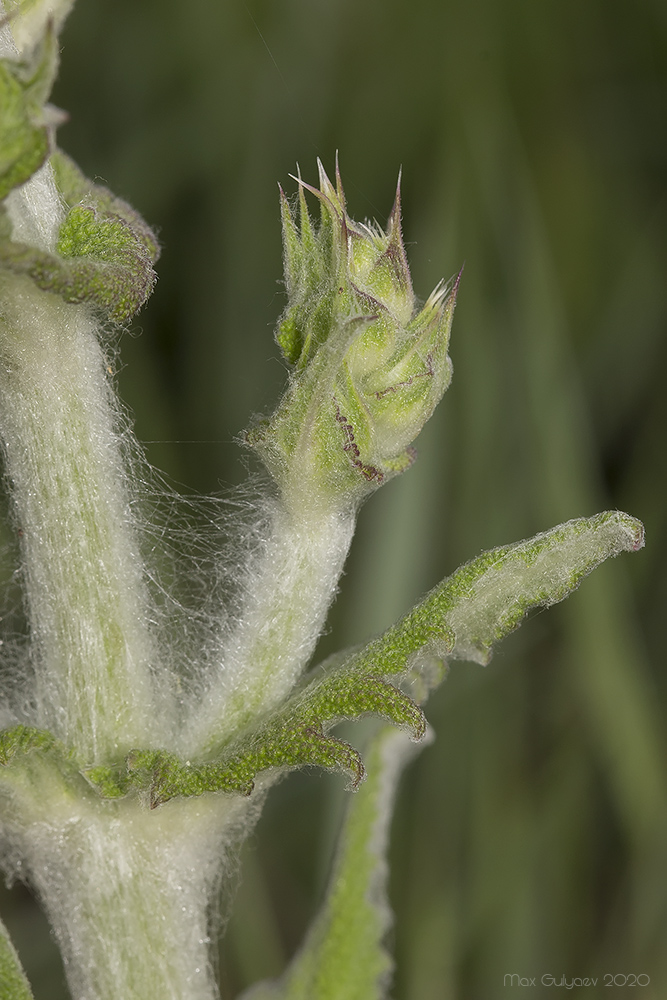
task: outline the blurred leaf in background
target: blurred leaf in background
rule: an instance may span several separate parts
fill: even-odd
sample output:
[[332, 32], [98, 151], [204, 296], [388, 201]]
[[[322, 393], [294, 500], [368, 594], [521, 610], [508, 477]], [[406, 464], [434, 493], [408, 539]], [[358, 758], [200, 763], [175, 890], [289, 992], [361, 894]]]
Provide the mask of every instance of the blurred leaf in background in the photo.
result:
[[[386, 220], [402, 164], [404, 228], [417, 295], [466, 265], [452, 337], [453, 387], [418, 442], [419, 461], [365, 508], [322, 655], [384, 629], [442, 576], [483, 549], [525, 537], [556, 523], [618, 506], [645, 522], [648, 547], [634, 559], [605, 566], [565, 605], [537, 618], [506, 644], [488, 668], [458, 663], [426, 711], [438, 737], [413, 766], [394, 827], [392, 897], [396, 913], [396, 1000], [472, 1000], [505, 996], [503, 976], [647, 974], [644, 998], [667, 993], [667, 786], [664, 725], [667, 696], [662, 614], [667, 596], [667, 447], [667, 196], [667, 7], [659, 0], [542, 0], [412, 0], [189, 0], [81, 0], [63, 35], [62, 71], [53, 100], [72, 114], [59, 139], [89, 176], [101, 178], [159, 227], [163, 248], [156, 294], [122, 342], [119, 384], [151, 461], [187, 489], [211, 493], [245, 478], [244, 460], [233, 440], [253, 412], [269, 411], [286, 379], [271, 333], [283, 304], [278, 188], [299, 161], [305, 180], [314, 180], [316, 155], [331, 169], [338, 148], [352, 217]], [[259, 977], [276, 974], [301, 939], [323, 884], [343, 792], [335, 777], [292, 777], [275, 791], [245, 859], [245, 876], [220, 962], [225, 999]], [[5, 917], [12, 931], [12, 898]]]

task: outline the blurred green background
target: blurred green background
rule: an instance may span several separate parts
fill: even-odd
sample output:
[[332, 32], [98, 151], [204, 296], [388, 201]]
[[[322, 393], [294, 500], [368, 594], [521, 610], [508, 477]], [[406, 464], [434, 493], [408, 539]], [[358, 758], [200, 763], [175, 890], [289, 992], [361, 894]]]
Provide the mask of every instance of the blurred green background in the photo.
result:
[[[503, 987], [503, 976], [648, 974], [651, 986], [613, 989], [613, 996], [667, 997], [667, 784], [664, 725], [667, 694], [665, 656], [667, 425], [667, 7], [662, 0], [410, 0], [79, 0], [63, 34], [62, 72], [52, 100], [72, 114], [59, 141], [90, 176], [101, 178], [158, 226], [163, 247], [157, 292], [121, 344], [120, 388], [151, 461], [185, 490], [214, 494], [245, 478], [245, 461], [233, 439], [253, 415], [274, 405], [286, 378], [271, 332], [283, 305], [277, 180], [291, 193], [296, 162], [313, 183], [317, 155], [330, 171], [338, 151], [351, 215], [385, 222], [402, 164], [404, 228], [417, 294], [425, 298], [437, 280], [465, 268], [453, 330], [454, 382], [419, 441], [419, 462], [366, 506], [321, 654], [363, 639], [387, 626], [445, 574], [486, 547], [518, 539], [572, 517], [618, 506], [645, 520], [648, 547], [599, 570], [568, 603], [534, 619], [502, 646], [489, 668], [457, 663], [426, 710], [438, 738], [413, 765], [402, 789], [393, 833], [391, 895], [395, 912], [396, 1000], [473, 1000], [550, 991]], [[224, 1000], [258, 977], [276, 975], [298, 943], [322, 893], [344, 796], [342, 779], [314, 774], [291, 777], [275, 790], [244, 858], [244, 877], [220, 960]], [[7, 919], [33, 976], [38, 1000], [59, 1000], [60, 974], [49, 938], [36, 936], [34, 907], [25, 889], [4, 896]]]

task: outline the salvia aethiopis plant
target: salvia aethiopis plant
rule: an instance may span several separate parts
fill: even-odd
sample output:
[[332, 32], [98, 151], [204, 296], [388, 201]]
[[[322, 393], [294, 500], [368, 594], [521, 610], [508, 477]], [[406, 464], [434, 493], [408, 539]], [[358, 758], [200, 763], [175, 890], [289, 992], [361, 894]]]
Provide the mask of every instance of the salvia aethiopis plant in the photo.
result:
[[[210, 954], [210, 927], [219, 889], [272, 784], [291, 769], [312, 765], [348, 774], [352, 793], [330, 889], [300, 952], [279, 983], [256, 985], [251, 996], [291, 1000], [370, 1000], [387, 996], [391, 962], [383, 944], [389, 922], [384, 855], [393, 794], [402, 764], [428, 731], [421, 705], [455, 658], [487, 663], [496, 642], [517, 627], [530, 609], [561, 601], [604, 559], [643, 545], [642, 524], [617, 510], [569, 522], [526, 541], [485, 552], [450, 575], [386, 633], [315, 668], [308, 666], [344, 565], [360, 503], [414, 461], [413, 442], [445, 391], [451, 376], [448, 343], [459, 282], [440, 284], [421, 306], [413, 293], [402, 237], [398, 192], [386, 229], [350, 219], [338, 168], [333, 184], [321, 167], [318, 188], [296, 178], [298, 197], [293, 204], [281, 193], [287, 303], [275, 336], [291, 374], [276, 412], [252, 426], [245, 437], [271, 476], [252, 516], [254, 539], [236, 563], [234, 606], [214, 608], [178, 642], [151, 582], [156, 568], [142, 558], [149, 526], [141, 521], [131, 439], [114, 396], [108, 353], [111, 326], [125, 324], [149, 297], [158, 240], [132, 208], [84, 176], [56, 146], [55, 129], [62, 115], [47, 104], [58, 63], [58, 31], [73, 0], [6, 0], [0, 35], [0, 435], [20, 553], [28, 635], [12, 648], [0, 705], [0, 790], [2, 858], [7, 875], [30, 879], [53, 925], [74, 1000], [213, 1000], [218, 994]], [[10, 1000], [32, 996], [15, 951], [4, 930], [0, 937], [0, 997]], [[366, 716], [379, 720], [364, 755], [334, 735], [335, 723]], [[318, 204], [319, 222], [310, 215], [306, 194]]]

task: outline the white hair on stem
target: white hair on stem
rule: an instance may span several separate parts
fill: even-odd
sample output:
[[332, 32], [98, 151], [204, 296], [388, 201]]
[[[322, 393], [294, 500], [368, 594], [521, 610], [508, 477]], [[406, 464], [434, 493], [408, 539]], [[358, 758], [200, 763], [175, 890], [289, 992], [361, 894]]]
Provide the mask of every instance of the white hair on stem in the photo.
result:
[[[285, 698], [305, 667], [323, 626], [351, 540], [354, 518], [351, 510], [304, 516], [290, 514], [280, 501], [243, 497], [244, 539], [228, 566], [205, 550], [206, 542], [188, 532], [185, 548], [201, 552], [191, 563], [195, 576], [212, 570], [213, 582], [193, 586], [205, 598], [196, 609], [161, 594], [159, 551], [146, 571], [142, 548], [169, 549], [169, 527], [143, 526], [138, 514], [150, 485], [135, 486], [128, 475], [126, 455], [136, 451], [112, 393], [107, 349], [100, 343], [100, 325], [88, 306], [67, 305], [22, 277], [0, 277], [0, 435], [20, 545], [31, 660], [23, 686], [13, 685], [14, 703], [2, 707], [2, 718], [46, 728], [74, 750], [82, 764], [117, 762], [132, 747], [165, 747], [194, 755]], [[75, 795], [48, 762], [36, 757], [15, 772], [2, 791], [2, 856], [7, 872], [29, 877], [40, 895], [62, 950], [74, 1000], [214, 1000], [218, 995], [210, 960], [209, 935], [222, 875], [234, 870], [237, 845], [254, 823], [274, 774], [261, 777], [251, 797], [223, 795], [177, 800], [150, 811], [138, 797], [104, 802], [81, 781]], [[47, 164], [6, 200], [15, 240], [52, 252], [64, 212]], [[219, 601], [223, 591], [236, 589], [234, 606], [225, 610]], [[211, 515], [218, 547], [221, 533], [218, 504]], [[3, 54], [15, 54], [2, 28]], [[166, 493], [157, 505], [179, 502]]]
[[22, 537], [24, 579], [37, 683], [34, 724], [48, 728], [91, 762], [152, 741], [160, 735], [155, 724], [151, 672], [154, 649], [145, 622], [145, 597], [137, 541], [128, 504], [118, 436], [95, 325], [85, 307], [69, 306], [33, 288], [29, 280], [5, 279], [0, 319], [0, 429], [18, 528]]
[[354, 514], [350, 511], [329, 511], [318, 516], [300, 519], [277, 502], [271, 507], [268, 522], [268, 536], [260, 542], [240, 583], [244, 598], [237, 619], [220, 639], [219, 671], [212, 676], [209, 687], [182, 734], [187, 752], [200, 753], [206, 751], [258, 716], [279, 704], [291, 690], [308, 663], [321, 632], [343, 568], [354, 530]]
[[223, 868], [234, 870], [237, 844], [261, 808], [263, 795], [248, 800], [235, 795], [173, 801], [152, 812], [135, 800], [102, 803], [95, 795], [76, 797], [64, 795], [51, 775], [41, 774], [36, 766], [31, 775], [32, 786], [41, 785], [43, 797], [39, 802], [19, 788], [11, 801], [11, 817], [4, 825], [6, 867], [20, 858], [22, 878], [27, 874], [42, 900], [63, 955], [68, 982], [74, 1000], [215, 1000], [219, 997], [210, 952], [212, 914], [216, 907]]

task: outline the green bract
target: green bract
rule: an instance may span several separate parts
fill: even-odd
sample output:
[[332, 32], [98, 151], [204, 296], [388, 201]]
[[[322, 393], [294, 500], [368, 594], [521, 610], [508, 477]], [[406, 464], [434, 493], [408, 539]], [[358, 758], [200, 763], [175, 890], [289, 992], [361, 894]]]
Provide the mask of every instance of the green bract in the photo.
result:
[[87, 180], [67, 157], [57, 151], [49, 159], [59, 191], [68, 212], [59, 230], [56, 246], [53, 252], [32, 246], [14, 239], [8, 217], [0, 205], [0, 271], [30, 278], [39, 289], [53, 293], [69, 304], [89, 303], [117, 323], [128, 322], [151, 294], [155, 281], [153, 263], [160, 254], [156, 237], [137, 213], [106, 189]]
[[[451, 364], [447, 351], [459, 278], [451, 285], [439, 284], [421, 309], [417, 309], [401, 233], [399, 188], [385, 231], [374, 223], [358, 224], [348, 216], [338, 167], [335, 188], [319, 163], [320, 189], [314, 188], [299, 179], [299, 224], [281, 188], [285, 273], [288, 303], [278, 328], [277, 341], [292, 370], [288, 392], [270, 421], [252, 431], [248, 438], [256, 446], [292, 507], [311, 503], [342, 507], [357, 503], [380, 484], [410, 466], [414, 456], [411, 445], [447, 388], [451, 377]], [[303, 191], [311, 191], [321, 203], [320, 227], [313, 226]]]

